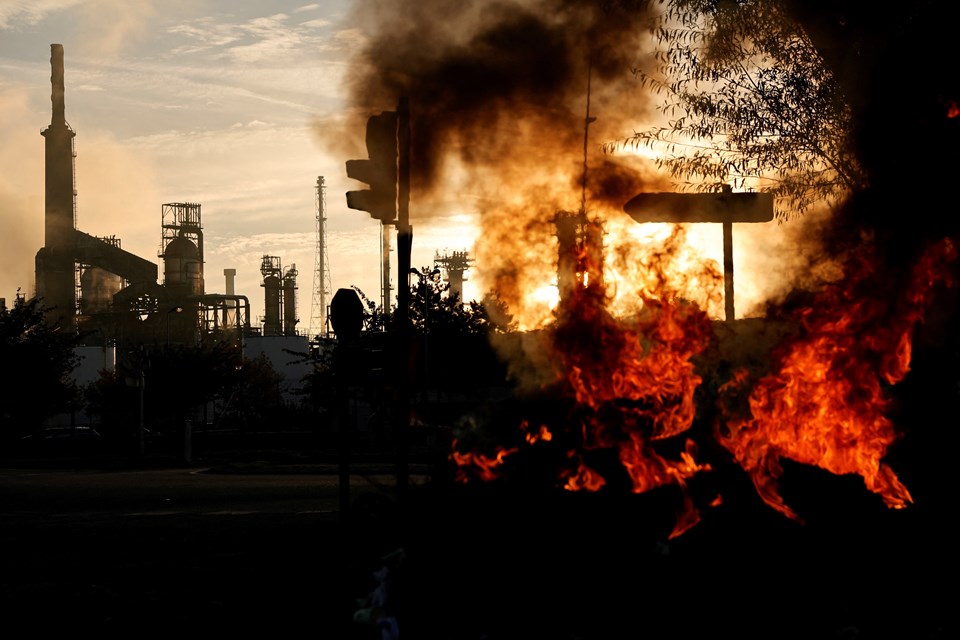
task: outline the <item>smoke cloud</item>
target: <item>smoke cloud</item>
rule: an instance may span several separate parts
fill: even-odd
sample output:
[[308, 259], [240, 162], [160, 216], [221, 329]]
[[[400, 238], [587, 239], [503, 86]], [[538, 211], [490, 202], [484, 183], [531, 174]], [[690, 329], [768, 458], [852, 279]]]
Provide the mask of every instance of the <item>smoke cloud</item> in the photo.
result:
[[79, 15], [79, 30], [86, 35], [78, 41], [78, 54], [99, 57], [112, 57], [117, 55], [133, 41], [143, 36], [151, 26], [151, 19], [155, 17], [157, 12], [155, 0], [92, 0], [83, 3], [78, 7]]
[[349, 101], [356, 107], [393, 107], [400, 96], [408, 96], [411, 106], [413, 178], [417, 187], [430, 190], [447, 156], [453, 154], [472, 168], [524, 164], [529, 160], [559, 152], [575, 167], [580, 162], [588, 81], [592, 81], [592, 96], [600, 125], [615, 131], [626, 116], [637, 117], [637, 105], [625, 112], [611, 107], [616, 95], [630, 94], [626, 80], [641, 53], [645, 12], [631, 5], [564, 0], [548, 0], [525, 2], [457, 2], [434, 0], [425, 2], [357, 3], [356, 15], [372, 32], [348, 83]]
[[603, 157], [601, 143], [618, 137], [651, 112], [630, 72], [651, 49], [645, 46], [647, 13], [638, 2], [590, 2], [582, 0], [374, 2], [358, 1], [351, 23], [367, 37], [353, 62], [346, 89], [356, 122], [340, 135], [353, 139], [352, 145], [326, 131], [325, 142], [333, 148], [361, 148], [366, 118], [378, 111], [395, 109], [401, 96], [409, 100], [411, 132], [411, 223], [473, 207], [482, 231], [472, 252], [477, 262], [470, 276], [485, 290], [496, 289], [515, 312], [533, 326], [548, 317], [549, 305], [530, 310], [530, 292], [556, 280], [556, 230], [552, 221], [558, 210], [578, 210], [585, 201], [589, 214], [623, 216], [622, 203], [631, 195], [652, 185], [645, 161], [637, 156]]
[[39, 129], [26, 131], [15, 125], [29, 119], [26, 92], [15, 88], [0, 90], [0, 138], [5, 142], [0, 147], [0, 165], [9, 168], [0, 174], [0, 214], [4, 221], [3, 233], [0, 239], [0, 297], [7, 298], [9, 307], [17, 291], [29, 298], [35, 294], [34, 260], [36, 252], [43, 244], [43, 140], [38, 134]]

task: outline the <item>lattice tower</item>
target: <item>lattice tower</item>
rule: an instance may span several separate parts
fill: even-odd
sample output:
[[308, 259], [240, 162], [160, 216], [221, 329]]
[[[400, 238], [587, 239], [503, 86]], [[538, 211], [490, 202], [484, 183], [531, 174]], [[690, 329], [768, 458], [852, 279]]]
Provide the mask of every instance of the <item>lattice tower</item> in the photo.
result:
[[330, 330], [328, 314], [328, 307], [331, 297], [332, 289], [331, 278], [326, 245], [325, 181], [323, 176], [318, 176], [316, 186], [316, 258], [310, 322], [309, 327], [309, 335], [311, 339], [317, 336], [327, 336]]

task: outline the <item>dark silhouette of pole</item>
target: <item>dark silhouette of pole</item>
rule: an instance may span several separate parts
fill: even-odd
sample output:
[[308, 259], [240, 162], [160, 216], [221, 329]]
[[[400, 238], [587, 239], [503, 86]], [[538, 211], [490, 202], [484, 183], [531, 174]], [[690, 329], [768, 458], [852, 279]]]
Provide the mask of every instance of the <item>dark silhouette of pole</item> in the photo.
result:
[[398, 116], [398, 217], [397, 221], [398, 245], [398, 273], [401, 280], [398, 284], [398, 298], [396, 324], [399, 343], [397, 351], [398, 362], [396, 367], [397, 383], [397, 411], [394, 419], [396, 446], [396, 484], [398, 501], [403, 501], [409, 485], [408, 454], [409, 419], [410, 409], [408, 364], [412, 348], [412, 339], [409, 319], [410, 293], [409, 278], [411, 265], [412, 233], [409, 217], [410, 177], [410, 119], [408, 98], [404, 96], [399, 99], [397, 112]]
[[141, 456], [145, 454], [145, 435], [144, 412], [144, 406], [145, 374], [143, 361], [139, 367], [139, 378], [138, 382], [139, 400], [139, 423], [138, 430], [139, 452]]
[[362, 330], [364, 312], [362, 303], [356, 291], [352, 289], [341, 288], [335, 293], [330, 306], [330, 321], [337, 339], [333, 354], [333, 365], [335, 396], [335, 416], [339, 449], [338, 471], [339, 514], [342, 521], [348, 516], [350, 497], [350, 465], [351, 451], [350, 442], [355, 415], [351, 412], [350, 389], [356, 375], [360, 353], [358, 342]]

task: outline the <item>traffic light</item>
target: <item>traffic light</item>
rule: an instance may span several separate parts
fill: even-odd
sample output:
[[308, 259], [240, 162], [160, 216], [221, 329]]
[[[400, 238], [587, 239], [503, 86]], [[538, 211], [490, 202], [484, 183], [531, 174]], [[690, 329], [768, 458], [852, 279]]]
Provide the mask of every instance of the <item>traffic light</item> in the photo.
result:
[[370, 185], [370, 189], [346, 191], [347, 206], [352, 209], [367, 211], [371, 217], [385, 223], [393, 223], [397, 218], [398, 150], [397, 125], [397, 112], [388, 111], [370, 117], [367, 122], [366, 143], [369, 159], [346, 160], [346, 171], [349, 178], [357, 179]]

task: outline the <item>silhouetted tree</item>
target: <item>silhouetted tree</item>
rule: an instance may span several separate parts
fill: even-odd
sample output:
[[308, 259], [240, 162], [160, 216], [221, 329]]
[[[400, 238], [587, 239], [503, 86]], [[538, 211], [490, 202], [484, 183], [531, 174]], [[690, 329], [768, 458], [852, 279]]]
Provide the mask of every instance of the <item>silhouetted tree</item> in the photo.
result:
[[853, 126], [850, 99], [799, 22], [781, 0], [750, 0], [739, 2], [717, 2], [713, 0], [669, 0], [652, 32], [658, 48], [653, 67], [633, 70], [645, 88], [664, 98], [657, 106], [667, 124], [654, 126], [604, 146], [609, 152], [625, 146], [644, 146], [663, 152], [654, 162], [669, 173], [683, 190], [715, 191], [721, 184], [773, 193], [779, 219], [801, 214], [819, 202], [835, 203], [867, 185], [867, 177], [850, 143]]
[[266, 355], [261, 353], [254, 359], [245, 358], [237, 371], [231, 376], [233, 384], [218, 391], [229, 394], [226, 406], [232, 421], [241, 425], [260, 425], [278, 415], [282, 408], [280, 386], [285, 377], [275, 370]]
[[78, 396], [76, 385], [69, 376], [80, 361], [73, 348], [77, 345], [77, 333], [66, 330], [59, 325], [50, 325], [45, 318], [45, 309], [36, 298], [28, 300], [18, 296], [12, 307], [0, 309], [0, 361], [5, 371], [4, 382], [0, 387], [0, 431], [5, 437], [16, 438], [39, 428], [46, 419], [73, 409]]
[[[418, 271], [424, 275], [418, 278], [412, 278], [410, 289], [410, 305], [409, 318], [414, 332], [418, 334], [461, 335], [486, 335], [490, 333], [499, 333], [512, 330], [509, 317], [503, 313], [505, 306], [496, 295], [491, 293], [481, 302], [474, 301], [465, 303], [455, 294], [451, 293], [449, 284], [442, 281], [436, 272], [431, 272], [427, 266]], [[492, 315], [488, 310], [489, 305], [497, 305], [499, 311]]]
[[279, 403], [279, 384], [282, 378], [263, 357], [254, 360], [243, 358], [234, 345], [219, 341], [192, 346], [172, 345], [139, 350], [123, 355], [115, 372], [105, 374], [86, 390], [89, 412], [100, 417], [106, 436], [136, 436], [137, 416], [139, 409], [139, 380], [143, 372], [145, 420], [149, 427], [160, 432], [175, 432], [182, 427], [183, 421], [197, 412], [208, 402], [219, 400], [220, 409], [233, 419], [254, 423], [274, 411]]
[[[483, 396], [490, 388], [506, 384], [506, 369], [490, 342], [490, 335], [512, 331], [513, 327], [502, 303], [494, 294], [487, 295], [484, 302], [463, 303], [457, 295], [451, 294], [449, 285], [441, 280], [438, 272], [423, 266], [411, 283], [409, 315], [413, 336], [410, 366], [413, 389], [427, 392], [435, 391], [450, 395], [469, 397]], [[488, 305], [496, 305], [494, 313], [488, 312]]]
[[[516, 327], [497, 294], [490, 293], [480, 302], [462, 303], [458, 296], [450, 294], [449, 285], [432, 276], [433, 268], [425, 267], [418, 272], [428, 277], [411, 277], [408, 340], [404, 348], [396, 322], [396, 308], [388, 314], [356, 287], [366, 311], [363, 331], [358, 340], [336, 359], [338, 345], [336, 339], [321, 343], [312, 354], [314, 369], [303, 380], [303, 391], [315, 410], [328, 415], [337, 401], [336, 391], [338, 384], [349, 386], [374, 406], [395, 401], [393, 393], [402, 375], [407, 377], [410, 391], [416, 394], [428, 387], [448, 394], [459, 393], [469, 396], [481, 396], [492, 386], [505, 384], [506, 371], [490, 341], [491, 334], [512, 332]], [[401, 347], [409, 350], [401, 354]]]

